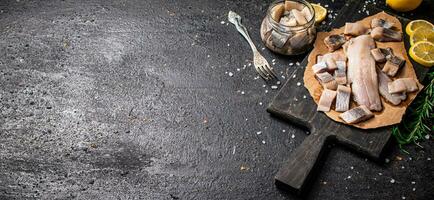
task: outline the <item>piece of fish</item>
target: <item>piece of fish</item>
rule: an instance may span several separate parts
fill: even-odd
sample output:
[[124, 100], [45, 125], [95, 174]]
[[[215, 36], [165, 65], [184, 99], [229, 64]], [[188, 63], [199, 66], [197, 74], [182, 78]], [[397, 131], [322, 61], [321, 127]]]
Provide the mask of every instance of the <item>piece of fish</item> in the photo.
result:
[[393, 77], [396, 75], [400, 68], [402, 68], [405, 64], [405, 60], [397, 56], [393, 55], [387, 59], [387, 61], [382, 70], [384, 72], [388, 75], [392, 77]]
[[364, 24], [358, 23], [345, 23], [344, 34], [346, 35], [357, 36], [367, 34], [369, 31], [370, 30], [363, 25]]
[[374, 117], [374, 115], [365, 105], [361, 105], [361, 106], [351, 109], [339, 115], [340, 118], [347, 123], [352, 124], [358, 123], [369, 119], [373, 117]]
[[281, 17], [282, 17], [285, 11], [285, 6], [282, 4], [278, 4], [272, 8], [271, 13], [271, 17], [275, 22], [279, 22]]
[[316, 63], [316, 64], [312, 66], [312, 69], [315, 74], [325, 72], [327, 71], [327, 64], [324, 62], [320, 62]]
[[297, 23], [294, 17], [291, 17], [291, 15], [286, 15], [288, 16], [285, 16], [281, 18], [279, 23], [285, 26], [296, 26], [297, 24]]
[[378, 80], [376, 70], [376, 66], [375, 61], [370, 52], [375, 47], [375, 43], [373, 39], [368, 35], [362, 35], [357, 37], [350, 40], [346, 53], [348, 58], [348, 70], [347, 68], [348, 76], [348, 83], [351, 83], [352, 88], [353, 98], [359, 105], [364, 105], [371, 110], [381, 111], [382, 107], [380, 97], [378, 89]]
[[335, 71], [333, 70], [337, 69], [336, 61], [345, 61], [348, 59], [343, 51], [335, 51], [337, 52], [328, 53], [323, 55], [323, 61], [325, 61], [328, 67], [329, 72], [330, 71]]
[[294, 1], [290, 1], [288, 0], [287, 2], [286, 0], [284, 4], [285, 10], [289, 11], [293, 9], [296, 9], [301, 11], [302, 10], [304, 5], [300, 3]]
[[393, 49], [389, 47], [385, 48], [380, 48], [380, 50], [384, 55], [386, 59], [390, 59], [393, 55], [394, 57]]
[[[405, 100], [406, 96], [404, 99], [402, 99], [402, 95], [394, 95], [388, 92], [388, 84], [393, 81], [389, 78], [389, 76], [383, 72], [377, 67], [376, 69], [378, 76], [379, 88], [379, 92], [382, 97], [393, 105], [398, 105], [400, 104], [402, 100]], [[406, 94], [404, 93], [403, 93], [404, 95]]]
[[391, 42], [402, 41], [402, 33], [394, 30], [381, 27], [377, 27], [373, 29], [372, 28], [371, 34], [370, 32], [371, 37], [375, 39], [376, 41], [385, 42]]
[[418, 90], [418, 85], [416, 81], [412, 78], [400, 78], [388, 83], [388, 92], [391, 93], [392, 93], [413, 92]]
[[375, 18], [371, 20], [371, 27], [372, 29], [377, 27], [381, 27], [389, 29], [393, 27], [394, 23], [388, 21], [383, 19], [377, 18]]
[[343, 85], [347, 83], [346, 65], [346, 62], [344, 61], [336, 61], [336, 64], [337, 68], [334, 73], [334, 77], [337, 83], [338, 84]]
[[351, 88], [346, 86], [340, 85], [338, 85], [337, 92], [336, 103], [335, 110], [339, 112], [343, 112], [349, 110], [351, 93]]
[[300, 11], [296, 9], [295, 9], [291, 10], [291, 11], [296, 20], [298, 25], [302, 25], [307, 23], [308, 22], [305, 17], [303, 13]]
[[315, 75], [317, 79], [321, 84], [324, 88], [332, 90], [336, 90], [338, 85], [336, 81], [330, 73], [326, 72], [321, 72], [323, 73], [319, 73], [315, 74]]
[[320, 99], [318, 103], [317, 111], [329, 112], [330, 110], [330, 108], [337, 94], [337, 92], [332, 90], [326, 89], [324, 89], [321, 95]]
[[318, 55], [317, 57], [317, 61], [316, 62], [318, 63], [323, 61], [323, 56], [322, 55]]
[[344, 35], [330, 35], [325, 38], [324, 39], [324, 43], [330, 51], [335, 51], [337, 49], [342, 48], [340, 47], [348, 41], [346, 40]]
[[401, 92], [403, 93], [394, 93], [390, 95], [396, 98], [398, 98], [403, 101], [406, 100], [407, 97], [406, 92]]
[[376, 62], [382, 63], [386, 61], [386, 57], [385, 56], [381, 50], [380, 48], [375, 48], [377, 49], [372, 49], [371, 52], [371, 54]]
[[302, 12], [306, 20], [309, 21], [311, 20], [313, 16], [308, 7], [306, 6], [302, 9], [301, 13]]

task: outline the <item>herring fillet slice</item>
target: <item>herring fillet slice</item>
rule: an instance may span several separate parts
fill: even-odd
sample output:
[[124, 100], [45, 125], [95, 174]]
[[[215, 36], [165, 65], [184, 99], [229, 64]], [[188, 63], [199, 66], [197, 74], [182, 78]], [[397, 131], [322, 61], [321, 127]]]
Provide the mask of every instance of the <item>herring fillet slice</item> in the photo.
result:
[[349, 110], [350, 103], [351, 89], [350, 87], [339, 85], [337, 89], [336, 105], [335, 110], [339, 112], [343, 112]]
[[371, 54], [371, 49], [375, 49], [375, 43], [373, 39], [368, 35], [362, 35], [357, 37], [350, 40], [347, 49], [346, 53], [348, 58], [348, 83], [351, 83], [352, 91], [354, 100], [360, 105], [364, 105], [370, 110], [380, 111], [382, 107], [378, 87], [378, 80], [376, 70], [376, 66], [375, 61]]
[[361, 106], [353, 108], [339, 115], [339, 117], [347, 123], [352, 124], [367, 120], [368, 119], [372, 118], [374, 115], [365, 105], [361, 105]]
[[381, 96], [393, 105], [399, 105], [403, 99], [402, 100], [402, 96], [394, 95], [390, 94], [388, 90], [388, 83], [393, 81], [389, 78], [389, 76], [383, 72], [377, 67], [376, 70], [378, 75], [379, 87], [379, 92]]
[[326, 89], [324, 89], [319, 100], [318, 104], [317, 111], [329, 112], [330, 110], [330, 108], [336, 96], [337, 92], [332, 90]]

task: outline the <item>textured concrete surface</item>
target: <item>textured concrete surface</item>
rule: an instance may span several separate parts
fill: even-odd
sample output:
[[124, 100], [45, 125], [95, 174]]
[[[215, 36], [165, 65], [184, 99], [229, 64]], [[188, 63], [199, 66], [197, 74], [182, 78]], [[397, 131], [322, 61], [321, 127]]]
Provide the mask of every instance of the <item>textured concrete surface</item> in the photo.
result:
[[[276, 92], [255, 76], [254, 70], [248, 65], [251, 54], [247, 44], [231, 25], [227, 25], [226, 15], [229, 10], [235, 10], [245, 17], [244, 22], [250, 29], [251, 36], [261, 49], [258, 26], [270, 1], [202, 1], [174, 0], [154, 1], [50, 0], [45, 1], [25, 0], [0, 0], [0, 199], [296, 199], [296, 197], [276, 189], [272, 179], [281, 164], [304, 138], [306, 133], [298, 128], [269, 116], [264, 109]], [[332, 149], [307, 199], [433, 199], [433, 150], [431, 142], [423, 142], [425, 149], [409, 146], [410, 155], [404, 155], [394, 147], [389, 154], [390, 161], [381, 166], [338, 147]], [[268, 60], [276, 59], [276, 69], [281, 75], [288, 76], [296, 65], [289, 65], [303, 58], [278, 56], [265, 50]], [[345, 2], [337, 1], [332, 5], [331, 1], [324, 1], [332, 11], [337, 11]], [[415, 15], [433, 17], [427, 11]]]

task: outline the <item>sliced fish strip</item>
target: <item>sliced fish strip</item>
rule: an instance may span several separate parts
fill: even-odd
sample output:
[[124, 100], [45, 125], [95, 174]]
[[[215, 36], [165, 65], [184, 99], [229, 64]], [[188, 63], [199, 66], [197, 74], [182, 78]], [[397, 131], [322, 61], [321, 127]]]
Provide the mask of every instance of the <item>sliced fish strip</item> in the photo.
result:
[[344, 34], [346, 35], [357, 36], [367, 34], [369, 31], [369, 29], [364, 26], [360, 23], [345, 23]]
[[371, 20], [371, 28], [381, 27], [389, 29], [393, 27], [394, 25], [394, 23], [388, 21], [383, 19], [377, 18], [375, 18]]
[[318, 62], [318, 63], [312, 66], [313, 71], [315, 74], [325, 72], [327, 71], [327, 66], [326, 62]]
[[352, 124], [367, 120], [373, 117], [374, 117], [374, 115], [365, 105], [361, 105], [361, 106], [353, 108], [339, 115], [339, 117], [347, 123]]
[[392, 93], [413, 92], [419, 90], [417, 82], [412, 78], [400, 78], [388, 83], [388, 92], [391, 93]]
[[351, 93], [351, 88], [346, 86], [340, 85], [339, 84], [337, 90], [336, 105], [335, 110], [339, 112], [343, 112], [349, 110]]
[[382, 63], [386, 61], [386, 57], [385, 56], [381, 50], [380, 48], [375, 48], [377, 49], [372, 49], [371, 52], [371, 54], [376, 62]]
[[376, 41], [385, 42], [393, 42], [402, 41], [402, 33], [391, 29], [381, 27], [377, 27], [373, 29], [372, 28], [371, 34], [370, 32], [371, 37], [375, 39]]
[[347, 41], [344, 35], [329, 35], [324, 39], [324, 43], [328, 48], [329, 51], [332, 52], [338, 49]]
[[337, 92], [332, 90], [326, 89], [324, 89], [322, 93], [318, 104], [317, 111], [329, 112], [330, 110], [330, 108], [335, 98], [336, 98]]
[[347, 83], [346, 66], [346, 62], [344, 61], [336, 61], [336, 64], [337, 68], [334, 73], [334, 75], [335, 79], [338, 84], [343, 85]]
[[377, 67], [376, 70], [378, 75], [379, 85], [379, 92], [382, 97], [393, 105], [398, 105], [400, 104], [402, 100], [405, 100], [406, 96], [405, 93], [401, 93], [399, 94], [404, 94], [405, 98], [404, 99], [401, 98], [403, 98], [402, 95], [394, 95], [390, 93], [389, 94], [388, 85], [391, 81], [392, 83], [392, 79], [390, 79], [388, 75], [383, 72]]
[[393, 55], [387, 59], [387, 61], [382, 70], [384, 72], [388, 75], [392, 77], [393, 77], [396, 75], [400, 68], [404, 66], [405, 64], [405, 60], [397, 56]]

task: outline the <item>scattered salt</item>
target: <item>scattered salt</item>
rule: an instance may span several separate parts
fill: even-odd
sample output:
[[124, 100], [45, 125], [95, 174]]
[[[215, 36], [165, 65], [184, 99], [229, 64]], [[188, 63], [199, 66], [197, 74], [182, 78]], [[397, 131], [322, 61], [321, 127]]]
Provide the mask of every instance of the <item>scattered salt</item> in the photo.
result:
[[263, 140], [262, 143], [265, 144], [267, 143]]
[[243, 91], [241, 91], [241, 94], [244, 95], [246, 93]]
[[259, 105], [263, 105], [263, 103], [261, 102], [259, 102]]
[[385, 161], [385, 163], [389, 163], [390, 161], [390, 159], [386, 158]]
[[292, 133], [291, 138], [294, 139], [295, 137], [294, 133], [293, 135]]
[[283, 128], [282, 132], [286, 132], [285, 128], [284, 130]]
[[302, 84], [299, 82], [297, 82], [297, 86], [300, 86]]
[[298, 62], [295, 63], [297, 64], [295, 65], [300, 66], [300, 63]]
[[268, 90], [265, 90], [265, 93], [268, 93]]
[[295, 73], [292, 77], [292, 78], [296, 78], [296, 74]]
[[255, 133], [257, 134], [258, 135], [259, 135], [263, 132], [259, 131]]
[[281, 76], [283, 80], [284, 79], [287, 78], [283, 75]]
[[225, 24], [225, 21], [222, 21], [219, 23], [224, 24]]
[[237, 68], [238, 73], [240, 70], [240, 68]]
[[293, 66], [295, 64], [293, 63], [289, 63], [290, 66]]
[[230, 45], [228, 42], [227, 46], [229, 47]]
[[377, 173], [381, 176], [383, 174], [381, 173]]
[[248, 66], [251, 66], [251, 63], [248, 63]]
[[275, 85], [274, 85], [270, 87], [272, 88], [271, 89], [275, 90], [275, 89], [279, 88]]
[[276, 60], [277, 59], [272, 59], [272, 62], [275, 62]]
[[402, 199], [406, 199], [406, 197], [404, 196], [402, 196]]
[[352, 171], [354, 168], [353, 166], [350, 167]]
[[279, 81], [277, 81], [276, 84], [279, 85], [282, 83]]
[[351, 179], [351, 176], [348, 176], [347, 179]]
[[429, 157], [426, 159], [429, 161], [432, 159]]
[[232, 72], [229, 72], [228, 74], [231, 78], [234, 74]]
[[417, 183], [414, 181], [412, 181], [411, 184], [413, 184], [413, 185]]
[[428, 135], [429, 134], [425, 135], [425, 139], [427, 139], [427, 140], [431, 137]]
[[267, 87], [265, 86], [267, 85], [262, 85], [263, 88]]
[[303, 95], [303, 99], [306, 99], [307, 98], [306, 95]]
[[395, 183], [395, 179], [391, 179], [390, 182], [391, 183]]
[[211, 55], [207, 55], [208, 59], [210, 56]]
[[262, 49], [263, 50], [265, 50], [264, 46]]

